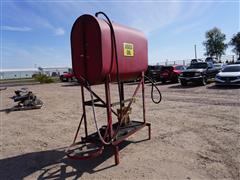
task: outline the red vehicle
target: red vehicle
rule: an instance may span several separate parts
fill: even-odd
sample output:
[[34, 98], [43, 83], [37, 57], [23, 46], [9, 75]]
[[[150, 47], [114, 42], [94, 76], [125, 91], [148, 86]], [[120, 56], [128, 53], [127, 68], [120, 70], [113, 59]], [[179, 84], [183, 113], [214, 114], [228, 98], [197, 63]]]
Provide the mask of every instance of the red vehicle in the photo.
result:
[[178, 82], [178, 78], [181, 72], [186, 69], [185, 66], [181, 65], [175, 65], [171, 66], [163, 66], [160, 73], [160, 81], [163, 83], [167, 82], [165, 81]]
[[75, 77], [73, 73], [71, 72], [65, 72], [60, 76], [60, 80], [63, 82], [68, 82], [73, 81]]

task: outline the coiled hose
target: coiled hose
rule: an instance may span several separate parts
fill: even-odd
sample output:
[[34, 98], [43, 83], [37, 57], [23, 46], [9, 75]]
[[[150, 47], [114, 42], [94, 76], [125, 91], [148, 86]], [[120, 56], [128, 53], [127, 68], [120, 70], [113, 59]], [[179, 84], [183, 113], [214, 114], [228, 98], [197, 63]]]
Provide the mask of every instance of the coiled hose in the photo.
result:
[[[162, 98], [162, 97], [161, 93], [159, 89], [151, 78], [145, 75], [143, 76], [148, 79], [151, 83], [152, 84], [151, 89], [151, 98], [153, 102], [153, 103], [158, 104], [161, 102]], [[153, 96], [154, 90], [153, 92], [154, 87], [158, 92], [159, 95], [159, 99], [160, 100], [156, 101]]]

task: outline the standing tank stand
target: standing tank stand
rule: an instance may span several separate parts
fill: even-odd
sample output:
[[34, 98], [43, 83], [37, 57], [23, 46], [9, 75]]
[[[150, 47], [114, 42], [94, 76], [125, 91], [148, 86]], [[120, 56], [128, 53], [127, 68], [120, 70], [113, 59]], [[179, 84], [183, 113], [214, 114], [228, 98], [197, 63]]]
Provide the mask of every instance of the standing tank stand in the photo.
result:
[[[148, 139], [151, 139], [151, 124], [146, 122], [145, 111], [145, 100], [144, 77], [144, 73], [143, 71], [140, 81], [137, 86], [131, 98], [127, 99], [124, 98], [124, 83], [121, 83], [121, 87], [122, 91], [121, 95], [122, 101], [120, 101], [124, 103], [122, 111], [116, 112], [113, 107], [120, 104], [121, 102], [111, 103], [110, 90], [110, 86], [109, 75], [105, 82], [105, 91], [106, 101], [100, 98], [96, 93], [92, 91], [90, 86], [88, 86], [84, 83], [81, 84], [82, 98], [82, 102], [83, 114], [76, 132], [73, 143], [66, 151], [67, 156], [74, 159], [89, 159], [93, 158], [102, 154], [104, 147], [108, 146], [112, 146], [114, 148], [115, 162], [116, 165], [119, 164], [119, 144], [131, 135], [138, 131], [146, 126], [148, 127]], [[107, 112], [107, 125], [102, 127], [98, 130], [96, 119], [95, 119], [95, 123], [97, 130], [97, 132], [88, 135], [88, 129], [86, 113], [86, 106], [93, 106], [93, 113], [95, 112], [94, 107], [99, 107], [106, 108]], [[142, 101], [143, 109], [142, 107], [143, 116], [143, 120], [139, 121], [131, 120], [127, 124], [123, 123], [123, 120], [129, 118], [129, 113], [132, 104], [135, 100], [136, 95], [139, 90], [142, 86]], [[83, 120], [84, 123], [85, 137], [81, 137], [81, 141], [77, 142], [76, 141], [80, 128]], [[85, 89], [90, 92], [92, 100], [85, 101], [84, 90]], [[112, 118], [112, 114], [116, 115], [120, 120], [114, 124]], [[91, 147], [91, 148], [86, 150], [86, 147]], [[96, 115], [94, 114], [94, 119]], [[127, 106], [124, 105], [127, 104]]]

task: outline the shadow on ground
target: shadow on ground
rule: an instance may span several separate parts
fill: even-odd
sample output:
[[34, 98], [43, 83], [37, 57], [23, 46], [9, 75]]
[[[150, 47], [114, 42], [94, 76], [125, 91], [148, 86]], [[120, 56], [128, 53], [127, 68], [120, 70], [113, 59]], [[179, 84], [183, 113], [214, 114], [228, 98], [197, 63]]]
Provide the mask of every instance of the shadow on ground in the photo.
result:
[[1, 109], [0, 112], [5, 112], [6, 114], [10, 113], [14, 111], [14, 109], [13, 111], [14, 107], [11, 108]]
[[[133, 81], [125, 82], [124, 85], [137, 85], [141, 82], [139, 80], [137, 81]], [[152, 82], [149, 81], [145, 81], [145, 84], [150, 84]], [[117, 83], [116, 82], [116, 84], [117, 84]]]
[[42, 108], [40, 107], [29, 107], [23, 108], [25, 107], [20, 107], [16, 105], [17, 106], [10, 107], [12, 108], [1, 109], [0, 112], [6, 112], [4, 113], [8, 114], [15, 111], [22, 111], [33, 110], [37, 110]]
[[217, 89], [221, 90], [222, 88], [222, 90], [231, 89], [240, 89], [240, 86], [220, 86], [215, 85], [207, 87], [209, 89]]
[[69, 83], [65, 83], [60, 86], [64, 87], [68, 87], [79, 86], [81, 85], [77, 82], [67, 82]]
[[196, 83], [189, 83], [188, 85], [184, 86], [180, 85], [182, 84], [178, 84], [171, 86], [167, 87], [169, 88], [174, 89], [186, 89], [200, 87], [202, 86]]
[[[103, 154], [96, 158], [89, 160], [82, 161], [78, 160], [73, 160], [66, 157], [64, 152], [65, 148], [60, 149], [29, 153], [13, 157], [6, 158], [4, 159], [0, 159], [0, 169], [1, 179], [5, 180], [6, 179], [23, 179], [28, 176], [38, 171], [38, 177], [36, 178], [40, 180], [45, 179], [64, 179], [68, 178], [72, 179], [76, 179], [81, 178], [82, 174], [86, 172], [90, 174], [110, 168], [115, 166], [113, 152], [114, 152], [110, 146], [103, 151]], [[112, 157], [112, 165], [102, 168], [103, 169], [94, 170], [95, 168], [111, 157]], [[137, 143], [139, 142], [125, 141], [119, 145], [119, 150], [121, 150], [125, 147], [131, 143]], [[120, 153], [120, 159], [121, 157], [121, 151]]]
[[[155, 85], [164, 85], [162, 86], [166, 85], [177, 84], [179, 83], [177, 82], [168, 81], [163, 83], [164, 82], [158, 82], [160, 81], [156, 82], [155, 81]], [[150, 85], [151, 85], [151, 84], [150, 83]]]

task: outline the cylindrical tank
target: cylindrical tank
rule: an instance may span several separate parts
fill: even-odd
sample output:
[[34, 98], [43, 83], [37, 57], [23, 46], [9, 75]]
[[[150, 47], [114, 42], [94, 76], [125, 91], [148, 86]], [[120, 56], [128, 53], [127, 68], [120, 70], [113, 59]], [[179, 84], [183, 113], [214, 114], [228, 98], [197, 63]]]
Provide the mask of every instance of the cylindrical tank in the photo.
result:
[[[108, 22], [103, 19], [95, 17], [91, 15], [81, 15], [75, 22], [72, 28], [71, 37], [72, 65], [74, 73], [77, 79], [81, 79], [79, 78], [82, 77], [88, 81], [90, 85], [99, 84], [104, 83], [106, 76], [110, 74], [110, 78], [111, 82], [116, 81], [117, 73], [115, 54], [112, 61], [112, 34]], [[148, 57], [147, 40], [143, 33], [137, 30], [121, 25], [114, 23], [112, 23], [114, 30], [116, 41], [116, 46], [118, 58], [119, 72], [119, 76], [121, 81], [131, 80], [136, 78], [140, 76], [142, 71], [146, 71], [148, 64]]]

